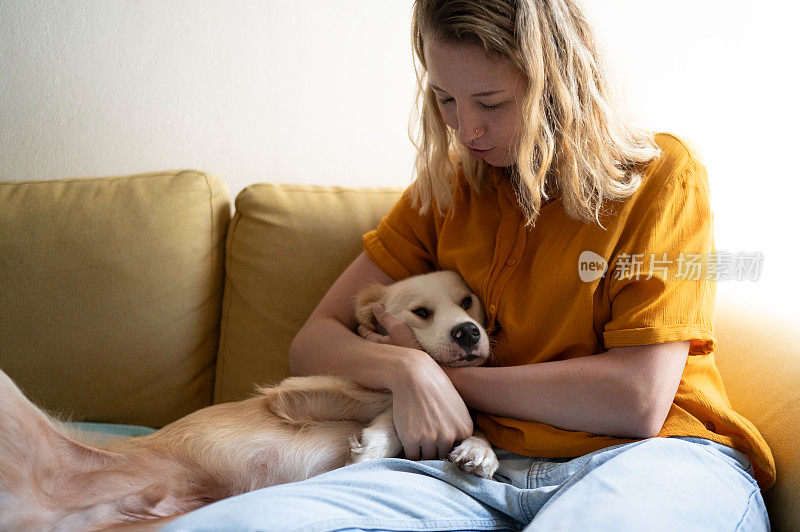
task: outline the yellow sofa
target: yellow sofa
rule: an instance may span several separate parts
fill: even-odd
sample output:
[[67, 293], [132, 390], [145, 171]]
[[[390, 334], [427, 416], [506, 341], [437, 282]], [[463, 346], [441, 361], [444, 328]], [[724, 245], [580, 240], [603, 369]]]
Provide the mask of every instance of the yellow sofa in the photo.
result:
[[[331, 283], [360, 250], [360, 235], [373, 227], [397, 199], [401, 190], [255, 184], [239, 193], [232, 218], [226, 184], [217, 178], [197, 171], [173, 171], [129, 176], [49, 181], [0, 182], [0, 365], [36, 403], [56, 414], [78, 420], [159, 427], [202, 406], [246, 397], [256, 383], [275, 382], [289, 374], [287, 350], [292, 338]], [[775, 530], [800, 530], [800, 335], [797, 324], [718, 299], [716, 330], [719, 342], [717, 357], [732, 403], [759, 428], [774, 451], [779, 481], [765, 496]]]

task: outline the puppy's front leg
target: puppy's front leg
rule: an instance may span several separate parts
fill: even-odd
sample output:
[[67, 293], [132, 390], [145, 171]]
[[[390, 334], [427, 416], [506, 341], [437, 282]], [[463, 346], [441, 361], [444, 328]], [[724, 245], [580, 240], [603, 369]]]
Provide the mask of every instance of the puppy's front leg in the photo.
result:
[[449, 455], [448, 460], [458, 464], [463, 471], [485, 478], [491, 478], [499, 467], [499, 462], [485, 434], [480, 431], [476, 430], [472, 436], [462, 441]]
[[381, 458], [394, 457], [402, 450], [402, 444], [399, 439], [396, 432], [393, 419], [393, 411], [392, 408], [377, 416], [370, 425], [363, 430], [360, 441], [355, 437], [350, 438], [351, 453], [348, 464], [358, 463]]

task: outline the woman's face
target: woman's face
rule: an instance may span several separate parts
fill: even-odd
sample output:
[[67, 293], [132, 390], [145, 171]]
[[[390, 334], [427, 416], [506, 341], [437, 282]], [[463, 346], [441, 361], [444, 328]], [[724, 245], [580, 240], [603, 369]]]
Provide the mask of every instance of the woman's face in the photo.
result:
[[525, 76], [509, 60], [489, 58], [479, 44], [451, 43], [427, 37], [424, 41], [429, 85], [437, 97], [439, 110], [446, 124], [456, 132], [459, 140], [467, 146], [472, 154], [493, 166], [504, 167], [515, 164], [517, 133], [521, 115], [519, 106], [526, 88]]

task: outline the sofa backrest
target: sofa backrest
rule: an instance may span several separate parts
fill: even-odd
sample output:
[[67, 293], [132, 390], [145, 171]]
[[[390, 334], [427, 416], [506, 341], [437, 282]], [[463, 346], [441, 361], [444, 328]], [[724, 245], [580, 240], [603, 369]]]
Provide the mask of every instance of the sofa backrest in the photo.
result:
[[389, 211], [402, 192], [399, 188], [358, 188], [263, 184], [246, 187], [236, 198], [236, 210], [229, 229], [226, 247], [226, 273], [214, 399], [215, 403], [241, 399], [251, 394], [255, 384], [274, 383], [289, 375], [288, 348], [294, 336], [335, 279], [360, 252], [362, 234], [376, 227], [381, 217]]
[[49, 181], [0, 182], [0, 366], [34, 402], [64, 418], [145, 425], [158, 427], [211, 403], [222, 286], [224, 240], [230, 217], [230, 205], [226, 184], [213, 177], [196, 171], [174, 171], [119, 177]]

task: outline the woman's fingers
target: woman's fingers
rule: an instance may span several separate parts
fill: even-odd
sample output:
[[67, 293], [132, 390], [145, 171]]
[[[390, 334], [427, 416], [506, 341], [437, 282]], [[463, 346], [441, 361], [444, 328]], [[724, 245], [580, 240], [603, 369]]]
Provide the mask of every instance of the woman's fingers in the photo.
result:
[[432, 460], [437, 458], [438, 454], [438, 450], [435, 442], [425, 442], [421, 447], [421, 455], [420, 459], [425, 460]]
[[414, 442], [404, 446], [404, 450], [405, 458], [411, 460], [423, 460], [446, 459], [451, 451], [453, 447], [452, 443], [448, 444], [446, 443], [438, 444], [434, 441], [423, 441], [421, 442]]
[[405, 323], [388, 313], [383, 306], [376, 303], [373, 307], [373, 312], [379, 323], [389, 334], [383, 335], [360, 324], [357, 330], [358, 334], [365, 339], [377, 343], [388, 344], [416, 349], [420, 349], [420, 346], [416, 339], [412, 330]]
[[418, 444], [412, 444], [406, 445], [405, 443], [403, 444], [404, 450], [404, 455], [406, 459], [415, 461], [420, 459], [420, 448]]
[[376, 303], [372, 308], [374, 316], [387, 332], [389, 341], [384, 343], [390, 343], [398, 346], [419, 349], [420, 345], [417, 341], [411, 328], [402, 321], [388, 313], [383, 305]]
[[394, 341], [391, 336], [387, 335], [381, 335], [380, 333], [371, 330], [361, 325], [360, 325], [358, 329], [358, 334], [365, 339], [372, 342], [377, 343], [385, 344], [396, 345]]
[[359, 325], [357, 333], [363, 338], [370, 341], [377, 343], [387, 343], [384, 339], [389, 338], [369, 329], [362, 325]]
[[438, 456], [439, 459], [446, 460], [449, 456], [454, 447], [455, 442], [446, 442], [440, 441], [437, 446]]

